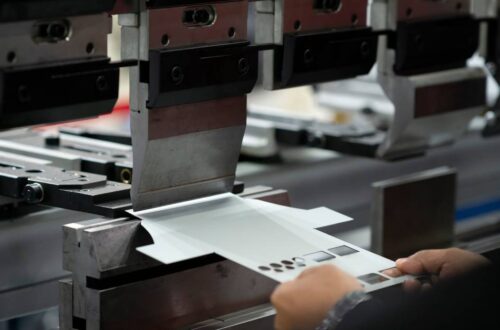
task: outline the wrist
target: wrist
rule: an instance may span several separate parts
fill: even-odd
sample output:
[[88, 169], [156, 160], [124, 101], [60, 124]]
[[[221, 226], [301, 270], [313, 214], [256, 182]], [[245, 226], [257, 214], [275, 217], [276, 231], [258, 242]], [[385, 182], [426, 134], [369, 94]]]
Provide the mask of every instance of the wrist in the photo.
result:
[[343, 319], [345, 315], [358, 306], [358, 305], [371, 299], [371, 296], [361, 290], [357, 290], [346, 294], [342, 299], [338, 301], [336, 305], [329, 311], [327, 316], [322, 322], [315, 330], [334, 330]]

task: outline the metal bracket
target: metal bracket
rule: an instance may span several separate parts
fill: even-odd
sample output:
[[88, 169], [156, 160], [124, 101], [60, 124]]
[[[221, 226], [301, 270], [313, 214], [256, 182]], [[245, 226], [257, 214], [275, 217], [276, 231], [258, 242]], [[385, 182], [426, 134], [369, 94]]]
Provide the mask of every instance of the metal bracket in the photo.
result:
[[378, 36], [368, 28], [351, 30], [303, 34], [284, 34], [283, 46], [280, 50], [275, 52], [274, 61], [276, 85], [283, 88], [355, 77], [359, 75], [367, 74], [375, 64], [377, 51], [377, 42]]
[[[66, 120], [77, 119], [88, 116], [95, 116], [111, 112], [118, 96], [119, 68], [109, 63], [109, 58], [90, 61], [43, 66], [29, 66], [4, 69], [0, 71], [0, 83], [2, 99], [0, 106], [0, 114], [2, 118], [0, 128], [6, 128]], [[72, 109], [66, 108], [62, 111], [62, 107], [72, 107]]]
[[422, 21], [406, 21], [398, 23], [396, 34], [389, 37], [389, 48], [394, 48], [396, 51], [396, 55], [394, 67], [394, 72], [399, 75], [411, 75], [463, 67], [466, 65], [466, 61], [475, 53], [479, 45], [479, 22], [471, 16], [464, 16], [460, 17], [445, 19], [434, 19]]
[[243, 95], [251, 92], [257, 80], [258, 68], [258, 50], [248, 46], [248, 41], [221, 45], [176, 49], [171, 49], [150, 50], [149, 68], [141, 68], [141, 73], [148, 71], [148, 79], [143, 78], [141, 82], [149, 83], [149, 99], [147, 104], [148, 108], [154, 108], [206, 101], [217, 98], [222, 98]]
[[130, 185], [107, 181], [105, 176], [76, 171], [68, 171], [61, 168], [6, 158], [0, 158], [0, 191], [4, 196], [34, 204], [40, 203], [46, 205], [100, 215], [112, 218], [124, 215], [126, 210], [131, 208], [130, 195]]

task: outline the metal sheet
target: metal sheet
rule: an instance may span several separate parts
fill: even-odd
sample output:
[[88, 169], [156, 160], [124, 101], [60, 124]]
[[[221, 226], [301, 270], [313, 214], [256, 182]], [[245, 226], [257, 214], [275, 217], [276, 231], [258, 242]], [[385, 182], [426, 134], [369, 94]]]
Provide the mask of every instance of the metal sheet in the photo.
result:
[[[281, 282], [292, 280], [306, 268], [324, 263], [332, 263], [356, 277], [374, 273], [378, 274], [382, 270], [394, 267], [394, 262], [376, 255], [299, 223], [308, 219], [307, 211], [291, 211], [278, 212], [230, 194], [222, 194], [210, 197], [139, 212], [129, 211], [143, 220], [142, 225], [149, 231], [155, 242], [155, 246], [139, 247], [139, 251], [166, 264], [171, 264], [197, 256], [215, 253], [276, 281]], [[399, 283], [405, 278], [398, 278], [371, 285], [366, 282], [366, 291], [372, 291]], [[337, 256], [327, 251], [341, 246], [345, 246], [358, 251], [347, 256]]]
[[251, 199], [244, 202], [252, 206], [266, 211], [266, 212], [280, 216], [290, 216], [289, 220], [294, 222], [299, 225], [314, 229], [330, 226], [353, 220], [353, 219], [344, 215], [324, 207], [317, 208], [310, 210], [303, 210], [291, 207], [288, 207], [272, 203], [263, 202], [262, 200], [255, 199]]

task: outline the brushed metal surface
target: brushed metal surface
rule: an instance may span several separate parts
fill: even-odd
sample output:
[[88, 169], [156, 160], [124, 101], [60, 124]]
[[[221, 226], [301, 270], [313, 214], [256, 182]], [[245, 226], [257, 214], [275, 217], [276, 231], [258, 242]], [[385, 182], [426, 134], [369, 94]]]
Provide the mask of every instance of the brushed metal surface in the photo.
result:
[[[139, 282], [100, 291], [88, 289], [87, 294], [87, 329], [104, 329], [108, 330], [129, 328], [134, 329], [174, 329], [257, 305], [267, 303], [271, 292], [276, 284], [268, 279], [234, 263], [227, 261]], [[128, 317], [123, 317], [125, 312]]]
[[[55, 43], [36, 43], [32, 38], [32, 29], [36, 21], [19, 22], [0, 24], [0, 42], [2, 46], [0, 49], [0, 67], [6, 67], [31, 64], [44, 63], [61, 60], [84, 59], [90, 56], [101, 57], [106, 56], [107, 52], [107, 36], [111, 31], [111, 20], [107, 14], [100, 14], [67, 18], [71, 25], [71, 32], [68, 40]], [[13, 52], [17, 55], [14, 63], [9, 63], [7, 60], [9, 52]], [[92, 54], [88, 54], [86, 46], [91, 43], [93, 46]]]
[[[131, 122], [133, 138], [134, 158], [133, 186], [131, 192], [134, 209], [139, 210], [209, 195], [231, 191], [235, 172], [246, 124], [246, 96], [242, 96], [225, 100], [217, 100], [199, 103], [195, 106], [189, 105], [174, 107], [179, 111], [184, 107], [193, 111], [177, 112], [176, 122], [186, 124], [190, 129], [173, 127], [174, 132], [179, 135], [171, 136], [170, 132], [162, 133], [166, 138], [152, 139], [158, 137], [158, 131], [167, 127], [157, 125], [158, 120], [154, 113], [155, 109], [132, 113]], [[230, 109], [234, 120], [229, 121], [226, 126], [213, 129], [210, 118], [210, 109], [216, 109], [220, 104]]]
[[452, 245], [454, 233], [457, 170], [444, 167], [373, 183], [374, 194], [372, 205], [372, 251], [392, 259], [408, 256], [420, 250], [427, 249], [448, 247]]

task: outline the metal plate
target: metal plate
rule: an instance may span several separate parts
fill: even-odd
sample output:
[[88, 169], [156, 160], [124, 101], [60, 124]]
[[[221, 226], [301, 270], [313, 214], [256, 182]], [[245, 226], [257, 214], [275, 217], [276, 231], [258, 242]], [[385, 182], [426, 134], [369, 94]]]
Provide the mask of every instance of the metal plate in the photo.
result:
[[[42, 63], [54, 61], [85, 58], [91, 56], [101, 57], [107, 55], [107, 36], [111, 31], [111, 20], [107, 14], [102, 14], [98, 15], [74, 17], [67, 19], [71, 26], [71, 32], [68, 40], [55, 43], [37, 43], [32, 40], [32, 29], [36, 21], [32, 21], [9, 23], [0, 25], [0, 42], [2, 46], [0, 49], [0, 67]], [[15, 54], [15, 60], [8, 62], [9, 54]], [[92, 51], [88, 52], [89, 48], [92, 43]]]
[[[278, 282], [285, 282], [293, 279], [301, 273], [306, 267], [319, 265], [325, 262], [334, 264], [354, 276], [362, 276], [395, 266], [393, 262], [366, 251], [304, 225], [311, 216], [304, 211], [291, 211], [286, 208], [280, 212], [268, 210], [265, 202], [255, 201], [249, 204], [246, 200], [230, 194], [224, 194], [193, 201], [132, 213], [143, 220], [142, 224], [153, 237], [156, 244], [138, 248], [139, 251], [166, 264], [170, 264], [213, 253], [217, 254], [253, 270]], [[360, 252], [347, 256], [334, 256], [327, 251], [340, 246], [348, 246]], [[365, 287], [368, 292], [401, 282], [402, 278], [396, 280]], [[319, 253], [331, 255], [331, 259], [308, 258]]]
[[[150, 110], [132, 114], [133, 149], [134, 165], [132, 195], [135, 210], [141, 210], [215, 194], [232, 191], [235, 172], [245, 128], [246, 96], [211, 101]], [[228, 117], [222, 122], [213, 122], [213, 112], [222, 110], [227, 111]], [[166, 123], [175, 114], [176, 127]], [[174, 128], [174, 136], [169, 135]]]
[[367, 26], [367, 14], [368, 0], [343, 0], [340, 9], [335, 12], [325, 12], [314, 10], [314, 0], [283, 0], [274, 2], [276, 7], [275, 11], [277, 28], [281, 29], [282, 33], [289, 33], [301, 31], [311, 31], [338, 28], [361, 27]]
[[397, 7], [397, 17], [399, 21], [403, 21], [417, 19], [425, 19], [444, 16], [454, 16], [466, 14], [470, 12], [470, 0], [452, 0], [440, 1], [418, 0], [398, 0], [393, 2], [395, 2]]
[[410, 255], [422, 249], [447, 247], [451, 245], [454, 233], [455, 199], [457, 174], [456, 170], [444, 167], [417, 173], [410, 175], [374, 183], [374, 196], [372, 204], [372, 250], [389, 258], [398, 258]]
[[[149, 49], [156, 49], [166, 47], [171, 48], [199, 44], [206, 44], [242, 40], [247, 40], [247, 25], [248, 5], [247, 1], [239, 1], [235, 2], [225, 3], [211, 5], [216, 13], [216, 19], [212, 25], [197, 27], [188, 27], [183, 24], [183, 13], [191, 7], [178, 7], [154, 10], [149, 11]], [[235, 34], [232, 38], [229, 33], [232, 28]], [[169, 42], [164, 42], [167, 38]]]

